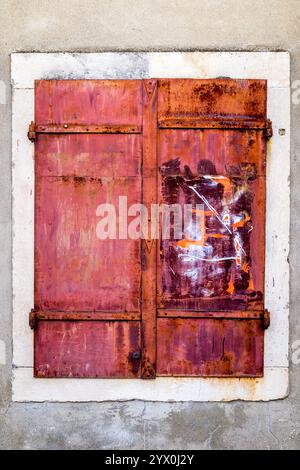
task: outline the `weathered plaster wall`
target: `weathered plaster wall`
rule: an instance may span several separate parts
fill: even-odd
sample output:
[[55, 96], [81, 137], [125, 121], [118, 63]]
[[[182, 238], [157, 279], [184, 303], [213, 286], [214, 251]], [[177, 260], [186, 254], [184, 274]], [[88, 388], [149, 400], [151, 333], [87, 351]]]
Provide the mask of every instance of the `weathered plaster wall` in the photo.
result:
[[[156, 0], [85, 0], [46, 1], [22, 0], [16, 1], [0, 0], [0, 242], [1, 249], [0, 278], [0, 448], [178, 448], [300, 448], [300, 365], [296, 354], [292, 355], [289, 397], [283, 400], [266, 403], [235, 402], [226, 404], [208, 403], [156, 403], [135, 401], [122, 403], [47, 403], [11, 403], [11, 146], [10, 53], [14, 51], [87, 51], [122, 50], [290, 50], [292, 82], [300, 79], [300, 3], [296, 0], [251, 1], [239, 0], [186, 0], [182, 1]], [[290, 257], [291, 279], [291, 346], [300, 338], [300, 324], [298, 318], [300, 291], [297, 272], [300, 267], [300, 243], [298, 235], [300, 224], [297, 219], [300, 206], [300, 137], [299, 130], [300, 106], [296, 96], [292, 105], [291, 194], [291, 250]]]

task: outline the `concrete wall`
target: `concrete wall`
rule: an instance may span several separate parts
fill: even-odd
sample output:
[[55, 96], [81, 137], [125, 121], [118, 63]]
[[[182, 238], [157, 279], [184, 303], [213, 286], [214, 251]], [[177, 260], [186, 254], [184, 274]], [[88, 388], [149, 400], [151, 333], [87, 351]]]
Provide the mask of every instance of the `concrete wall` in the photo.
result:
[[[291, 354], [290, 393], [287, 399], [265, 403], [234, 402], [225, 404], [213, 403], [154, 403], [141, 401], [92, 403], [11, 403], [11, 321], [12, 315], [11, 272], [11, 102], [10, 79], [10, 53], [16, 51], [87, 51], [130, 50], [288, 50], [291, 55], [292, 83], [300, 78], [300, 3], [296, 0], [267, 1], [225, 0], [182, 1], [156, 0], [85, 0], [45, 1], [23, 0], [15, 1], [1, 0], [0, 5], [0, 202], [0, 244], [1, 248], [0, 279], [0, 448], [159, 448], [206, 448], [236, 449], [241, 448], [300, 448], [300, 361], [297, 353]], [[291, 191], [291, 249], [290, 256], [291, 278], [291, 346], [299, 348], [300, 326], [298, 318], [298, 306], [300, 299], [300, 288], [297, 272], [300, 266], [300, 244], [297, 232], [300, 228], [297, 217], [300, 207], [300, 134], [298, 130], [300, 115], [300, 101], [295, 94], [292, 107]]]

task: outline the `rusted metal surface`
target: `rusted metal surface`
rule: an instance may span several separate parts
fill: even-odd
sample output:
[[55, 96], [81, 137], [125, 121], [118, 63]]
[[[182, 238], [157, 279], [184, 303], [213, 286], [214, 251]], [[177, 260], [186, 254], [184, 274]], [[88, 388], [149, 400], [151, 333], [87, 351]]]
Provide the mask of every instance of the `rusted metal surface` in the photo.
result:
[[[99, 135], [69, 134], [67, 135], [41, 135], [36, 144], [36, 175], [39, 177], [63, 177], [67, 178], [78, 177], [78, 178], [87, 177], [99, 179], [99, 185], [107, 183], [113, 178], [128, 179], [128, 186], [133, 178], [141, 178], [142, 143], [140, 135]], [[139, 201], [138, 194], [135, 202]]]
[[[261, 376], [263, 372], [263, 331], [269, 324], [269, 314], [264, 308], [264, 278], [266, 141], [272, 134], [272, 126], [266, 115], [266, 82], [262, 80], [166, 80], [96, 80], [36, 81], [35, 123], [30, 124], [28, 136], [35, 144], [35, 308], [30, 317], [31, 326], [35, 328], [35, 376], [40, 377], [129, 377], [154, 378], [158, 375], [193, 376]], [[128, 205], [143, 202], [149, 211], [151, 204], [190, 204], [194, 214], [199, 216], [200, 226], [193, 221], [178, 237], [167, 240], [98, 239], [96, 235], [96, 207], [104, 202], [118, 206], [118, 198], [127, 195]], [[171, 220], [171, 232], [175, 225], [174, 216]]]
[[36, 127], [34, 122], [32, 120], [31, 123], [29, 125], [28, 131], [27, 135], [29, 140], [32, 142], [34, 142], [36, 138], [36, 133], [35, 131]]
[[158, 110], [158, 120], [174, 118], [179, 119], [183, 118], [186, 119], [202, 118], [209, 119], [223, 118], [230, 119], [240, 118], [245, 119], [266, 120], [266, 95], [267, 85], [265, 80], [245, 80], [223, 79], [209, 79], [205, 80], [191, 79], [161, 79], [159, 83]]
[[102, 321], [108, 321], [133, 320], [137, 321], [140, 320], [140, 316], [139, 312], [123, 312], [96, 312], [94, 311], [89, 313], [87, 312], [70, 312], [48, 311], [37, 311], [32, 309], [29, 316], [29, 323], [31, 328], [34, 329], [38, 321]]
[[[120, 126], [128, 126], [126, 130], [132, 132], [142, 127], [142, 87], [139, 81], [89, 81], [37, 81], [35, 92], [36, 103], [35, 118], [37, 130], [46, 129], [35, 141], [35, 313], [31, 314], [31, 322], [35, 327], [35, 377], [136, 377], [140, 375], [139, 361], [129, 355], [141, 348], [140, 307], [140, 296], [141, 258], [140, 240], [98, 239], [96, 231], [98, 218], [96, 213], [99, 203], [110, 203], [118, 207], [119, 196], [127, 195], [129, 205], [141, 201], [142, 134], [120, 133]], [[90, 133], [89, 130], [107, 130], [107, 126], [116, 134]], [[83, 126], [87, 126], [88, 131], [73, 133], [69, 131], [83, 131]], [[49, 132], [63, 129], [64, 133]]]
[[163, 119], [158, 122], [158, 127], [162, 129], [166, 128], [175, 129], [242, 129], [265, 129], [267, 126], [267, 120], [256, 120], [245, 118], [240, 117], [234, 118], [214, 118], [210, 119], [204, 118], [182, 118], [181, 119], [175, 118]]
[[270, 140], [273, 135], [273, 131], [272, 122], [270, 119], [267, 119], [266, 122], [265, 135], [267, 140]]
[[80, 177], [54, 177], [36, 177], [36, 186], [35, 273], [35, 306], [42, 310], [89, 311], [126, 311], [130, 312], [139, 310], [140, 262], [140, 241], [130, 239], [122, 240], [114, 239], [98, 240], [96, 232], [96, 226], [99, 219], [96, 215], [96, 209], [99, 204], [108, 200], [117, 206], [119, 194], [128, 194], [128, 201], [132, 204], [140, 198], [140, 178], [118, 178], [106, 180], [88, 176]]
[[261, 315], [262, 325], [264, 329], [267, 329], [270, 325], [270, 312], [266, 309], [265, 308]]
[[[142, 367], [142, 378], [147, 379], [154, 379], [156, 375], [156, 295], [157, 253], [157, 240], [144, 240], [142, 247]], [[143, 180], [143, 204], [148, 208], [148, 214], [151, 214], [151, 204], [157, 203], [157, 95], [157, 80], [143, 80], [143, 164], [142, 168]]]
[[239, 377], [258, 377], [263, 375], [263, 331], [260, 320], [210, 319], [200, 319], [158, 318], [157, 357], [157, 374], [161, 376], [207, 376], [228, 377], [232, 376]]
[[[263, 368], [263, 330], [267, 324], [264, 307], [265, 183], [265, 161], [267, 130], [271, 127], [266, 118], [266, 82], [251, 80], [164, 80], [159, 82], [158, 116], [160, 128], [159, 137], [160, 199], [162, 204], [190, 205], [193, 215], [188, 227], [184, 227], [182, 221], [171, 218], [171, 230], [182, 228], [180, 235], [169, 240], [161, 240], [158, 289], [159, 295], [159, 316], [164, 317], [163, 309], [167, 309], [167, 318], [158, 318], [158, 375], [261, 376]], [[234, 337], [227, 352], [230, 359], [223, 360], [219, 353], [210, 354], [210, 341], [228, 343], [227, 337]], [[257, 333], [257, 343], [248, 337]]]
[[86, 321], [82, 322], [60, 321], [39, 321], [35, 330], [35, 350], [34, 365], [35, 377], [122, 377], [134, 378], [139, 376], [139, 359], [132, 360], [131, 353], [140, 350], [140, 321]]
[[163, 318], [167, 317], [170, 318], [205, 318], [228, 319], [258, 319], [262, 318], [262, 312], [256, 311], [218, 311], [208, 312], [202, 311], [180, 310], [176, 310], [158, 309], [158, 317]]
[[[254, 302], [256, 309], [262, 308], [264, 281], [264, 229], [265, 196], [264, 177], [257, 174], [256, 164], [250, 148], [251, 142], [256, 151], [265, 149], [254, 131], [236, 136], [228, 136], [229, 132], [234, 133], [239, 131], [208, 131], [170, 131], [160, 139], [160, 150], [162, 158], [167, 159], [160, 165], [161, 181], [161, 201], [166, 204], [191, 204], [195, 212], [197, 203], [203, 206], [203, 211], [199, 216], [203, 222], [201, 232], [196, 233], [196, 224], [192, 223], [188, 233], [182, 235], [182, 240], [162, 240], [162, 281], [161, 306], [195, 309], [206, 309], [251, 309]], [[242, 149], [245, 144], [246, 159], [239, 162], [237, 153], [243, 157]], [[176, 152], [177, 159], [167, 160], [168, 156]], [[264, 163], [259, 162], [260, 171], [265, 172]], [[211, 160], [200, 157], [207, 156], [209, 151], [213, 156]], [[219, 157], [222, 162], [215, 164]], [[216, 301], [215, 307], [212, 298]]]
[[226, 129], [234, 129], [243, 130], [241, 129], [263, 130], [267, 139], [272, 138], [272, 124], [270, 120], [250, 120], [252, 119], [238, 117], [234, 119], [228, 118], [222, 117], [224, 118], [213, 119], [197, 118], [199, 119], [191, 118], [183, 118], [179, 119], [175, 118], [164, 119], [160, 120], [158, 124], [159, 128], [164, 129]]
[[59, 125], [62, 126], [66, 123], [69, 125], [104, 126], [142, 126], [142, 96], [141, 91], [142, 85], [141, 80], [42, 80], [35, 82], [35, 122], [37, 126]]
[[29, 140], [34, 141], [36, 138], [36, 134], [82, 134], [122, 134], [141, 133], [141, 126], [116, 125], [104, 125], [100, 126], [90, 125], [81, 125], [64, 123], [63, 125], [52, 124], [44, 125], [37, 125], [32, 121], [29, 127], [28, 136]]

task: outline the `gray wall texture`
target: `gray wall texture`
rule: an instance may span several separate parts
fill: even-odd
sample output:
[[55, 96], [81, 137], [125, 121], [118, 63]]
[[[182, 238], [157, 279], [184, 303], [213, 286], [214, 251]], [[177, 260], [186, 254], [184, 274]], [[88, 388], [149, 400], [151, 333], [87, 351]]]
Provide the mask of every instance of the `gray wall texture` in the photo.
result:
[[[0, 279], [0, 339], [6, 343], [6, 365], [0, 365], [0, 448], [21, 449], [108, 449], [145, 449], [300, 449], [300, 365], [290, 364], [290, 393], [287, 399], [264, 403], [235, 402], [229, 403], [155, 403], [138, 401], [94, 403], [11, 403], [11, 346], [12, 342], [11, 239], [11, 119], [10, 52], [43, 52], [74, 51], [79, 52], [163, 50], [246, 50], [290, 51], [292, 82], [300, 79], [300, 2], [296, 0], [171, 0], [46, 0], [0, 0], [0, 80], [5, 83], [5, 97], [0, 93], [0, 244], [1, 248]], [[291, 193], [291, 244], [290, 259], [291, 281], [291, 345], [300, 338], [299, 308], [300, 290], [298, 271], [300, 267], [300, 220], [298, 216], [300, 209], [300, 105], [292, 104]]]

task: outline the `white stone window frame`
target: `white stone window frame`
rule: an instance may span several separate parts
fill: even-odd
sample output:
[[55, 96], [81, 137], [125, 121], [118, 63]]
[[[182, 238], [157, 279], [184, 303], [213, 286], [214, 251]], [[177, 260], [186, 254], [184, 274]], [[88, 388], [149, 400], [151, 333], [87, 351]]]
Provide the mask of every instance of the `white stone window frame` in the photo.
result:
[[[12, 383], [13, 401], [43, 401], [76, 402], [136, 399], [154, 401], [230, 401], [234, 400], [265, 401], [284, 398], [288, 395], [288, 338], [289, 294], [289, 214], [290, 116], [290, 58], [288, 52], [158, 52], [154, 53], [13, 53], [11, 57], [11, 68], [13, 99], [12, 130], [13, 204], [13, 379]], [[265, 270], [265, 303], [271, 314], [271, 324], [265, 333], [264, 378], [159, 378], [155, 380], [127, 379], [42, 379], [33, 377], [33, 333], [28, 324], [28, 315], [34, 303], [34, 146], [27, 138], [28, 125], [34, 118], [34, 80], [38, 79], [179, 78], [215, 78], [222, 76], [238, 79], [268, 79], [268, 118], [272, 119], [274, 135], [268, 144], [267, 163], [266, 261]]]

